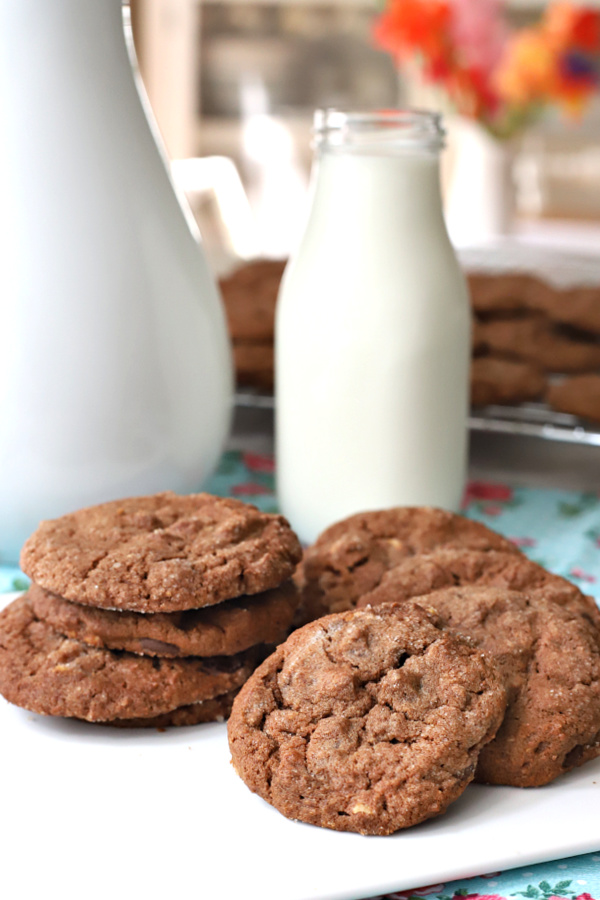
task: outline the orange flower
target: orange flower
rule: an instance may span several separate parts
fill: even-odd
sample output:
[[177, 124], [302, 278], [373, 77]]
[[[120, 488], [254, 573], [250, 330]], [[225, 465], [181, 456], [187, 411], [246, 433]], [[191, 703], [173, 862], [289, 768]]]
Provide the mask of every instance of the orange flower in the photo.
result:
[[556, 78], [556, 52], [539, 29], [529, 28], [518, 32], [509, 39], [506, 51], [495, 78], [495, 84], [501, 96], [508, 102], [521, 105], [530, 103], [552, 92]]
[[561, 50], [576, 49], [591, 53], [600, 52], [600, 11], [575, 6], [564, 0], [560, 0], [549, 5], [542, 21], [542, 27], [547, 35], [550, 42]]
[[549, 3], [536, 26], [509, 33], [508, 25], [501, 9], [501, 0], [387, 0], [387, 6], [376, 22], [374, 34], [377, 43], [394, 54], [399, 61], [415, 60], [428, 80], [442, 85], [459, 111], [484, 123], [493, 133], [506, 136], [520, 129], [547, 104], [556, 103], [571, 114], [579, 114], [600, 85], [600, 69], [597, 57], [600, 52], [600, 9], [582, 6], [565, 0], [555, 0]]
[[429, 61], [445, 56], [450, 15], [450, 9], [447, 0], [391, 0], [387, 8], [375, 23], [374, 34], [375, 40], [385, 49], [402, 57], [410, 56], [413, 52], [418, 51]]

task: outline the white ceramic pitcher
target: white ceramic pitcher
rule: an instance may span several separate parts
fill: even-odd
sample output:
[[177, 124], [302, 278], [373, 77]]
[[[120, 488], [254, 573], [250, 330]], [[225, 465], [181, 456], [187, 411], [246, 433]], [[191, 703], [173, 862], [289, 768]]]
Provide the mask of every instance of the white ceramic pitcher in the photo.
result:
[[141, 102], [125, 42], [120, 0], [0, 0], [0, 561], [15, 561], [23, 541], [40, 520], [101, 500], [171, 488], [183, 492], [199, 488], [216, 463], [229, 427], [232, 396], [232, 366], [223, 310], [198, 237], [177, 198]]

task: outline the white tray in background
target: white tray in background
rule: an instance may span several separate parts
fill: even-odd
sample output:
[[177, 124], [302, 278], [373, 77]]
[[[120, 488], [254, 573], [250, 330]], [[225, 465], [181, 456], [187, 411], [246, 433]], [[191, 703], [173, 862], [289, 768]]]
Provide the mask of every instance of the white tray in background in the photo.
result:
[[546, 787], [526, 790], [472, 785], [444, 816], [390, 837], [368, 837], [334, 832], [289, 821], [247, 790], [230, 765], [225, 726], [216, 724], [169, 730], [121, 730], [69, 720], [45, 718], [17, 708], [0, 699], [1, 826], [0, 830], [1, 896], [7, 900], [139, 900], [350, 900], [587, 852], [600, 848], [600, 759], [570, 773]]

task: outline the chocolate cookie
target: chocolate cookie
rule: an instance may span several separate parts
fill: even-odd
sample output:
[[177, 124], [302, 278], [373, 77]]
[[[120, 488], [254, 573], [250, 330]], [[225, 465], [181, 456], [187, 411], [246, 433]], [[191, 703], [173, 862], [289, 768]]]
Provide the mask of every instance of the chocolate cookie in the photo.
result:
[[549, 288], [529, 299], [529, 305], [533, 308], [543, 311], [550, 319], [593, 334], [600, 335], [600, 286], [590, 286], [561, 290]]
[[173, 613], [148, 614], [122, 611], [112, 611], [83, 606], [59, 597], [36, 585], [31, 585], [27, 596], [37, 618], [46, 622], [59, 633], [92, 646], [132, 652], [137, 654], [166, 657], [233, 655], [259, 643], [277, 643], [284, 639], [291, 624], [299, 601], [298, 591], [293, 582], [289, 581], [278, 588], [249, 597], [245, 596], [202, 609]]
[[[565, 606], [544, 598], [541, 593], [528, 594], [496, 588], [463, 587], [441, 590], [416, 599], [437, 610], [445, 627], [470, 638], [499, 665], [508, 693], [508, 703], [505, 718], [494, 740], [482, 749], [475, 778], [481, 782], [527, 787], [546, 784], [570, 769], [600, 755], [600, 648], [598, 627], [575, 605]], [[383, 590], [377, 590], [370, 598], [378, 604], [382, 599]], [[388, 600], [394, 601], [395, 591], [390, 588]], [[378, 605], [371, 608], [379, 612], [383, 607]]]
[[276, 301], [280, 282], [286, 262], [281, 260], [269, 260], [263, 259], [244, 264], [220, 281], [220, 286], [231, 336], [234, 342], [238, 341], [265, 344], [273, 342]]
[[274, 345], [260, 344], [254, 344], [235, 342], [233, 346], [233, 353], [237, 384], [241, 387], [255, 387], [267, 391], [272, 391], [274, 386]]
[[487, 348], [481, 332], [481, 322], [476, 318], [472, 316], [471, 325], [471, 348], [472, 354], [478, 354], [487, 350]]
[[463, 586], [494, 587], [526, 592], [530, 595], [537, 595], [564, 606], [579, 610], [600, 629], [600, 611], [593, 599], [585, 596], [576, 586], [566, 579], [551, 573], [520, 553], [497, 551], [480, 551], [439, 548], [427, 553], [408, 558], [383, 575], [379, 586], [359, 599], [356, 605], [360, 607], [415, 598], [443, 588]]
[[567, 378], [562, 383], [550, 385], [547, 392], [547, 402], [553, 409], [596, 422], [600, 422], [600, 374], [589, 374]]
[[497, 320], [483, 323], [479, 331], [480, 340], [492, 351], [530, 362], [550, 372], [583, 372], [600, 368], [600, 342], [571, 339], [560, 334], [544, 316], [532, 315], [524, 318]]
[[37, 584], [63, 597], [86, 605], [151, 613], [179, 611], [207, 606], [244, 594], [254, 594], [277, 586], [290, 577], [301, 556], [300, 544], [284, 517], [263, 513], [249, 504], [204, 494], [182, 496], [166, 492], [156, 495], [115, 501], [83, 509], [55, 520], [43, 522], [25, 544], [21, 556], [21, 567]]
[[487, 356], [474, 359], [471, 364], [471, 402], [473, 406], [482, 406], [492, 404], [509, 404], [538, 399], [544, 392], [546, 380], [541, 370], [529, 363]]
[[235, 690], [208, 700], [181, 707], [170, 712], [157, 716], [147, 718], [117, 719], [102, 723], [113, 727], [128, 728], [152, 728], [163, 729], [173, 726], [187, 726], [213, 722], [223, 722], [229, 717], [234, 699], [239, 691]]
[[228, 728], [233, 765], [249, 788], [290, 818], [337, 830], [385, 835], [443, 813], [472, 780], [480, 750], [493, 737], [504, 715], [506, 696], [495, 666], [469, 642], [440, 631], [433, 617], [414, 603], [334, 614], [297, 630], [257, 669], [235, 699]]
[[438, 509], [425, 507], [403, 507], [357, 514], [333, 525], [324, 531], [313, 545], [307, 549], [295, 577], [302, 591], [302, 604], [305, 621], [329, 613], [352, 608], [361, 596], [377, 587], [386, 573], [408, 557], [427, 552], [440, 547], [488, 551], [499, 550], [511, 553], [519, 552], [511, 542], [483, 525], [456, 514]]
[[209, 699], [239, 687], [248, 677], [257, 661], [257, 651], [231, 657], [169, 659], [142, 657], [136, 655], [90, 647], [59, 634], [46, 623], [37, 619], [26, 595], [14, 601], [0, 613], [0, 693], [12, 703], [41, 714], [79, 718], [91, 721], [105, 721], [117, 718], [139, 718], [160, 715], [186, 705]]
[[523, 273], [500, 273], [496, 274], [480, 273], [470, 273], [467, 277], [472, 306], [475, 311], [481, 313], [513, 312], [526, 308], [528, 294], [532, 289], [534, 279], [530, 276]]

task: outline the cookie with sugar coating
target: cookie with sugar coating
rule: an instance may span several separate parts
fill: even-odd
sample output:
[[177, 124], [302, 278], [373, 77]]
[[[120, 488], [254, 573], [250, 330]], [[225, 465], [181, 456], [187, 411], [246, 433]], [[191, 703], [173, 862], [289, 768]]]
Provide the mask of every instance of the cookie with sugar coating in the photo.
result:
[[[545, 785], [573, 768], [600, 755], [600, 631], [596, 618], [576, 598], [562, 602], [544, 596], [544, 590], [526, 593], [495, 587], [466, 586], [443, 589], [404, 602], [410, 605], [415, 602], [428, 604], [437, 611], [445, 628], [471, 639], [488, 656], [496, 661], [508, 693], [507, 712], [495, 738], [482, 749], [475, 778], [479, 782], [526, 787]], [[382, 610], [380, 605], [369, 607], [369, 601], [379, 605], [385, 598], [396, 608], [397, 593], [391, 581], [361, 599], [366, 609]]]
[[289, 818], [332, 829], [378, 835], [389, 834], [443, 813], [472, 780], [481, 748], [492, 739], [502, 720], [507, 697], [495, 665], [467, 640], [441, 631], [432, 615], [415, 603], [336, 613], [297, 629], [252, 675], [235, 699], [228, 725], [229, 741], [234, 767], [247, 786]]
[[495, 550], [516, 554], [520, 553], [513, 543], [480, 523], [454, 513], [431, 507], [397, 507], [388, 509], [355, 514], [328, 527], [306, 551], [294, 577], [301, 590], [303, 616], [308, 620], [330, 613], [353, 608], [361, 596], [377, 587], [387, 572], [408, 558], [440, 548], [483, 551]]
[[253, 594], [276, 587], [291, 576], [302, 554], [299, 541], [283, 516], [264, 513], [252, 505], [207, 494], [180, 495], [165, 492], [150, 496], [129, 498], [82, 509], [57, 519], [43, 522], [25, 544], [21, 554], [21, 568], [39, 585], [69, 600], [106, 609], [122, 609], [148, 613], [171, 612], [204, 607], [245, 594]]

